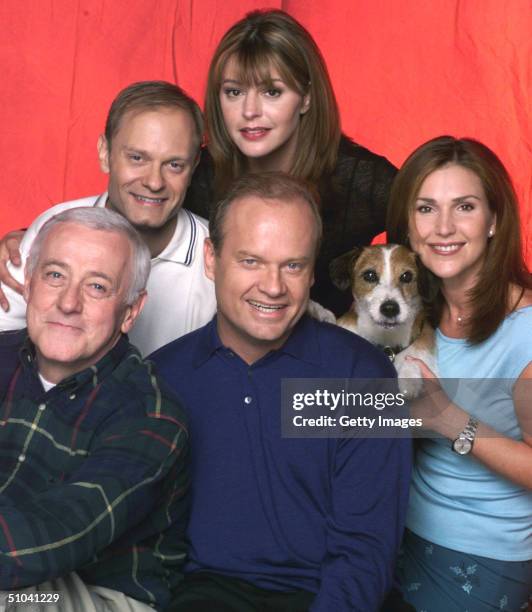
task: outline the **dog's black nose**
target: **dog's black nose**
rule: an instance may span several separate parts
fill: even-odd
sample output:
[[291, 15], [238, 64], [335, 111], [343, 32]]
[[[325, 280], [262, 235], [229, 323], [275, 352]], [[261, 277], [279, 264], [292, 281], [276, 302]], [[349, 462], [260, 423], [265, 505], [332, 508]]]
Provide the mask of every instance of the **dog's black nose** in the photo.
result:
[[384, 316], [388, 318], [392, 318], [398, 315], [400, 311], [399, 305], [396, 301], [392, 300], [388, 300], [383, 302], [380, 307], [380, 311]]

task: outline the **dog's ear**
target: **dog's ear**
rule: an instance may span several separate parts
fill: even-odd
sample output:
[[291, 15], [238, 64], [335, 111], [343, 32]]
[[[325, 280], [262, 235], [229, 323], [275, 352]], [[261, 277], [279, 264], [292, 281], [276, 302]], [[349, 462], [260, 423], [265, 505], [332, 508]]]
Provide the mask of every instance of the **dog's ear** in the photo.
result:
[[330, 277], [333, 283], [338, 289], [343, 290], [349, 289], [351, 285], [353, 266], [363, 249], [358, 246], [350, 251], [332, 260], [329, 265], [329, 271]]

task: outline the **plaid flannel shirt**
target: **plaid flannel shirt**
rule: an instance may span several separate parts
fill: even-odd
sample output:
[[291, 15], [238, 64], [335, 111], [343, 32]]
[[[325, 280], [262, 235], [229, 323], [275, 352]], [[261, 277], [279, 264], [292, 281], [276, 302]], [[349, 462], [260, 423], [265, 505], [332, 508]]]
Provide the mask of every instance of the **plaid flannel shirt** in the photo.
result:
[[152, 372], [153, 365], [144, 361], [124, 336], [96, 365], [66, 379], [45, 393], [38, 377], [33, 348], [24, 331], [0, 333], [0, 590], [11, 590], [31, 585], [76, 571], [86, 583], [108, 587], [161, 609], [167, 604], [171, 588], [178, 582], [185, 554], [184, 529], [187, 516], [186, 493], [188, 486], [188, 439], [183, 413], [173, 396]]

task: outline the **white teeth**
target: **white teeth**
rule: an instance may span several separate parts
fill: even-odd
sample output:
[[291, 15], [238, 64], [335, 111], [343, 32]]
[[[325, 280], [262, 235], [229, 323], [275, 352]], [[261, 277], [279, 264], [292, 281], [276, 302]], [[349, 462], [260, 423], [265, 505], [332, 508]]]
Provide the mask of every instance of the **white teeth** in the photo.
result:
[[460, 247], [460, 245], [453, 244], [451, 245], [433, 245], [433, 249], [443, 252], [447, 253], [458, 250]]
[[258, 310], [262, 312], [270, 312], [277, 311], [285, 307], [282, 305], [268, 305], [248, 300], [248, 303]]
[[144, 196], [135, 195], [134, 197], [138, 200], [143, 201], [150, 204], [154, 203], [159, 204], [163, 202], [164, 202], [164, 198], [151, 198]]

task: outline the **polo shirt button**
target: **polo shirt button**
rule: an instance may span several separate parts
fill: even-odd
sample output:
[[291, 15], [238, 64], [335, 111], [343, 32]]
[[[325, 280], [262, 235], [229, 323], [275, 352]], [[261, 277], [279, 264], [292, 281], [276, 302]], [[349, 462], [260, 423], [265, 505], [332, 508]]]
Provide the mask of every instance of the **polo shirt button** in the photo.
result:
[[43, 403], [39, 405], [38, 408], [40, 411], [44, 411], [46, 408], [46, 404]]
[[76, 398], [76, 394], [75, 393], [71, 393], [73, 394], [70, 394], [69, 398], [70, 400], [74, 400]]
[[25, 461], [26, 458], [24, 454], [21, 454], [20, 456], [19, 454], [18, 461], [21, 462]]
[[244, 399], [244, 403], [248, 405], [252, 403], [252, 397], [250, 396], [246, 396]]

